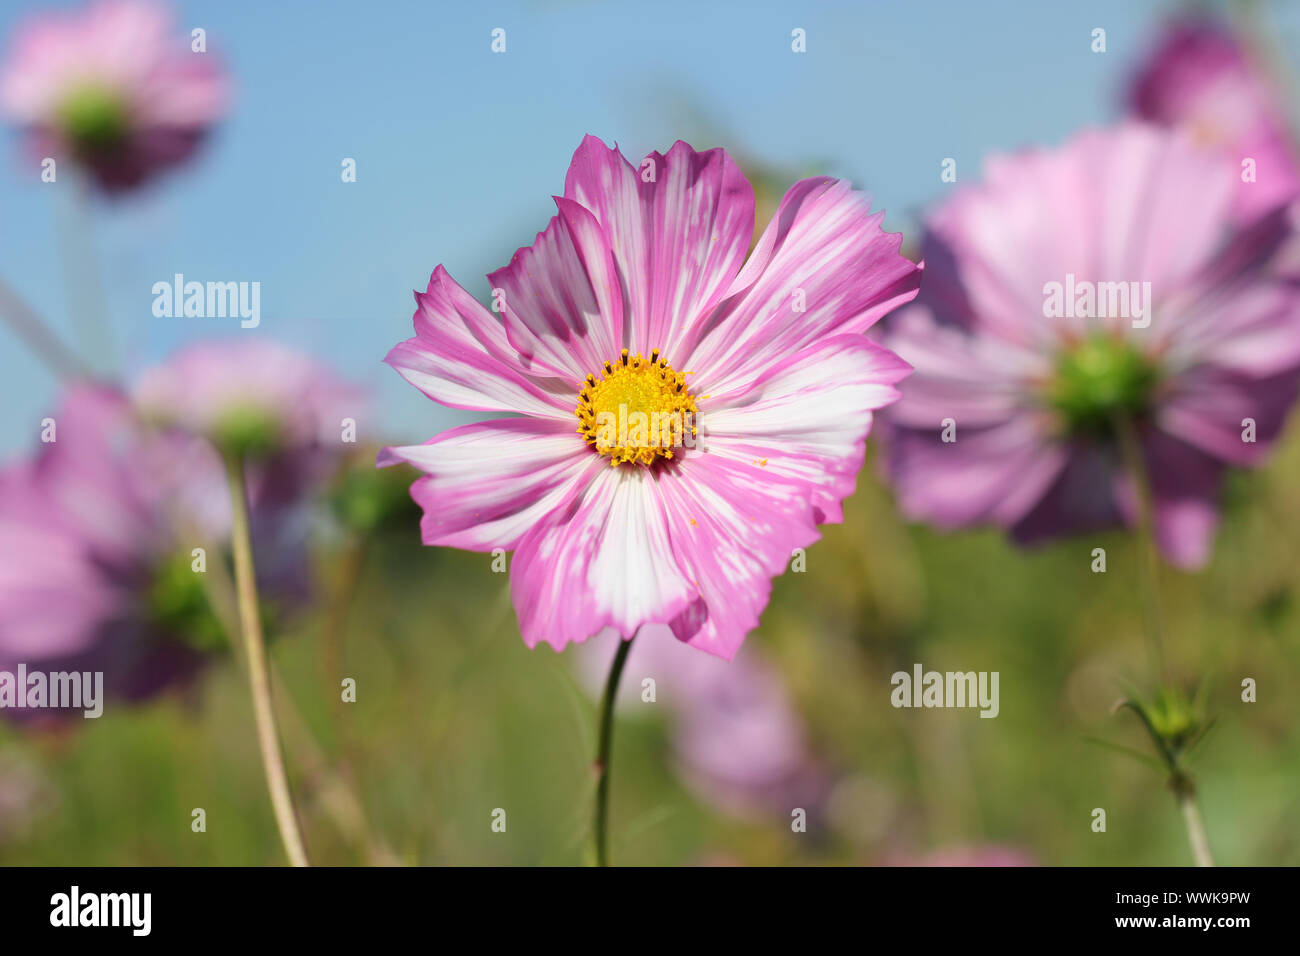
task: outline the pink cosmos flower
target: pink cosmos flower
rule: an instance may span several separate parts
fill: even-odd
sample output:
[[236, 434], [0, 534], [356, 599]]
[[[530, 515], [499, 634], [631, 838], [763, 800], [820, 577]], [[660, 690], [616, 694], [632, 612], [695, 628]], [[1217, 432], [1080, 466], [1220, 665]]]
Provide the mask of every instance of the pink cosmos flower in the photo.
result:
[[55, 440], [41, 446], [39, 455], [0, 470], [0, 669], [12, 671], [19, 662], [31, 670], [87, 670], [104, 672], [106, 694], [137, 700], [192, 676], [219, 635], [202, 587], [203, 578], [191, 571], [191, 543], [181, 540], [167, 521], [170, 480], [185, 463], [186, 446], [146, 434], [136, 425], [124, 395], [102, 386], [78, 386], [69, 391], [53, 418]]
[[841, 181], [819, 177], [794, 184], [747, 261], [753, 230], [754, 192], [724, 150], [697, 152], [683, 141], [634, 165], [592, 136], [574, 154], [557, 214], [534, 243], [489, 277], [499, 315], [481, 306], [439, 266], [416, 303], [415, 336], [392, 349], [386, 361], [432, 399], [453, 407], [519, 415], [450, 430], [421, 445], [386, 449], [379, 464], [409, 462], [427, 473], [412, 486], [426, 544], [513, 552], [511, 592], [525, 642], [562, 648], [608, 628], [629, 639], [645, 624], [666, 624], [677, 638], [723, 658], [731, 658], [767, 603], [771, 579], [784, 569], [793, 551], [818, 539], [818, 524], [842, 520], [840, 502], [853, 488], [874, 410], [894, 400], [907, 364], [861, 335], [882, 316], [917, 293], [921, 268], [899, 255], [900, 237], [884, 233], [866, 198]]
[[[182, 421], [196, 427], [231, 422], [229, 436], [259, 442], [246, 468], [259, 584], [274, 610], [301, 599], [307, 590], [306, 527], [300, 502], [331, 457], [321, 438], [338, 402], [351, 401], [352, 392], [313, 362], [277, 345], [199, 345], [143, 376], [135, 401], [114, 388], [85, 385], [72, 388], [52, 418], [54, 440], [42, 445], [38, 455], [0, 470], [0, 668], [102, 670], [109, 695], [135, 701], [191, 677], [212, 652], [229, 640], [210, 603], [204, 576], [193, 571], [193, 548], [205, 547], [207, 562], [222, 561], [231, 526], [230, 499], [222, 464], [210, 441], [175, 426]], [[154, 428], [141, 423], [139, 404], [147, 408], [172, 427]], [[272, 387], [265, 382], [277, 366], [286, 380]], [[173, 419], [158, 413], [169, 397]], [[237, 406], [224, 404], [241, 384]], [[211, 422], [197, 416], [201, 407], [210, 409]], [[290, 402], [282, 387], [296, 389], [297, 398]], [[188, 393], [168, 395], [172, 384]]]
[[0, 77], [0, 111], [27, 131], [29, 151], [36, 158], [69, 159], [84, 167], [107, 192], [139, 186], [155, 172], [188, 159], [228, 105], [227, 80], [210, 53], [192, 51], [189, 37], [172, 33], [170, 12], [164, 6], [139, 0], [97, 0], [81, 11], [35, 14], [17, 28]]
[[218, 540], [226, 541], [231, 525], [230, 495], [224, 470], [212, 448], [241, 453], [253, 517], [252, 533], [259, 574], [271, 589], [283, 596], [305, 595], [308, 585], [302, 558], [311, 531], [304, 501], [336, 468], [348, 449], [354, 448], [366, 403], [363, 393], [340, 379], [333, 371], [306, 354], [260, 337], [202, 341], [181, 350], [139, 376], [131, 393], [136, 410], [145, 421], [168, 430], [178, 441], [183, 434], [201, 446], [190, 454], [210, 459], [211, 467], [191, 470], [176, 486], [177, 507], [195, 527]]
[[[1229, 27], [1216, 19], [1198, 16], [1171, 21], [1144, 62], [1129, 92], [1134, 115], [1162, 125], [1185, 126], [1197, 140], [1225, 149], [1236, 168], [1235, 207], [1241, 217], [1248, 220], [1300, 196], [1300, 163], [1281, 101], [1263, 67], [1257, 63]], [[1241, 165], [1246, 158], [1254, 161], [1254, 181], [1242, 181]]]
[[1300, 376], [1300, 291], [1284, 268], [1295, 230], [1284, 209], [1245, 228], [1233, 226], [1233, 165], [1178, 133], [1131, 124], [1080, 134], [1060, 149], [1029, 151], [990, 162], [985, 183], [962, 189], [931, 218], [925, 247], [929, 270], [924, 296], [896, 317], [885, 342], [916, 368], [902, 401], [889, 410], [888, 467], [905, 513], [949, 529], [986, 522], [1008, 528], [1022, 541], [1137, 521], [1137, 495], [1130, 468], [1122, 466], [1120, 436], [1134, 434], [1151, 486], [1157, 544], [1174, 563], [1192, 568], [1206, 562], [1217, 521], [1216, 497], [1224, 466], [1256, 464], [1279, 433]]
[[[674, 748], [681, 775], [691, 789], [717, 808], [739, 817], [776, 816], [787, 820], [795, 807], [811, 812], [827, 797], [830, 778], [809, 750], [804, 726], [776, 672], [759, 656], [751, 655], [732, 662], [738, 672], [724, 675], [716, 667], [696, 676], [693, 702], [678, 713], [674, 733]], [[709, 665], [720, 662], [702, 655], [693, 655]]]
[[230, 446], [253, 456], [287, 452], [298, 458], [315, 450], [338, 450], [343, 440], [346, 419], [357, 420], [363, 396], [310, 356], [263, 338], [203, 341], [184, 349], [140, 375], [132, 394], [136, 404], [147, 420], [207, 438], [222, 447]]

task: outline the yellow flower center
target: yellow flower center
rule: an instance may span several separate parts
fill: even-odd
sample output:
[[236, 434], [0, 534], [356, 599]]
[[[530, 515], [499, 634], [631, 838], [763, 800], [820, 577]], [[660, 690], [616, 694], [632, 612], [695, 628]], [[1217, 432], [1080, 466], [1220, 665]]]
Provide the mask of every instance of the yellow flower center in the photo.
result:
[[608, 457], [612, 467], [624, 463], [652, 464], [657, 458], [673, 459], [675, 449], [693, 442], [699, 432], [694, 419], [699, 410], [685, 382], [685, 374], [676, 371], [654, 350], [647, 361], [639, 352], [634, 357], [624, 348], [618, 361], [604, 363], [603, 376], [588, 375], [574, 413], [580, 421], [579, 432], [598, 454]]

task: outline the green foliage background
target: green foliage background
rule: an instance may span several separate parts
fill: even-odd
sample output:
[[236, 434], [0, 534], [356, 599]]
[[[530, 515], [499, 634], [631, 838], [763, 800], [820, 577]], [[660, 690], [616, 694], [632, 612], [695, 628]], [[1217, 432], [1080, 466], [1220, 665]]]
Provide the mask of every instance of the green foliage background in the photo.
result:
[[[1134, 717], [1108, 711], [1126, 688], [1153, 689], [1131, 541], [1118, 532], [1021, 551], [992, 531], [944, 535], [900, 521], [870, 459], [845, 515], [808, 554], [807, 572], [781, 577], [754, 641], [788, 681], [817, 753], [840, 781], [827, 811], [811, 817], [808, 834], [792, 834], [788, 818], [734, 820], [694, 798], [673, 773], [666, 713], [650, 704], [621, 710], [615, 744], [612, 845], [615, 863], [872, 863], [948, 848], [993, 844], [1017, 848], [1043, 864], [1187, 864], [1191, 858], [1175, 803], [1154, 770], [1086, 738], [1100, 738], [1150, 752]], [[356, 544], [321, 523], [319, 604], [275, 635], [273, 646], [286, 744], [312, 856], [321, 864], [575, 864], [588, 858], [596, 704], [573, 677], [572, 654], [524, 648], [491, 556], [420, 547], [413, 508]], [[225, 655], [187, 692], [51, 730], [0, 729], [0, 824], [0, 864], [277, 864], [283, 860], [262, 778], [245, 682], [236, 660]], [[1300, 746], [1296, 736], [1300, 618], [1300, 428], [1295, 424], [1269, 466], [1231, 479], [1213, 565], [1200, 575], [1161, 571], [1170, 661], [1189, 684], [1206, 677], [1218, 726], [1194, 760], [1203, 812], [1218, 863], [1300, 864]], [[891, 708], [889, 676], [917, 662], [935, 670], [999, 670], [1002, 712], [991, 721], [971, 711]], [[1258, 703], [1242, 703], [1240, 685], [1247, 676], [1258, 681]], [[352, 599], [340, 585], [351, 561], [361, 569]], [[1107, 548], [1108, 573], [1091, 573], [1092, 548]], [[357, 681], [356, 703], [338, 700], [344, 675]], [[191, 832], [191, 810], [206, 810], [206, 833]], [[1107, 833], [1090, 829], [1095, 807], [1107, 810]], [[507, 810], [507, 832], [490, 829], [493, 809]]]

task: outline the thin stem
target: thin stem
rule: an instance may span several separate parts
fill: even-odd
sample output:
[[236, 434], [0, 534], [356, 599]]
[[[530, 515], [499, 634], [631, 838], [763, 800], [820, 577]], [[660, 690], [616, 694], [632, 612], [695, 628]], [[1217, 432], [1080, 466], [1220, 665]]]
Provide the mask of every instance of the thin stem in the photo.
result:
[[[1170, 681], [1163, 636], [1163, 618], [1159, 599], [1158, 576], [1159, 564], [1154, 535], [1154, 506], [1151, 484], [1134, 424], [1129, 417], [1120, 416], [1114, 421], [1122, 460], [1134, 484], [1138, 507], [1138, 543], [1142, 553], [1139, 563], [1140, 584], [1158, 668], [1167, 687]], [[1163, 739], [1156, 731], [1142, 708], [1134, 706], [1160, 750], [1171, 775], [1170, 781], [1183, 816], [1194, 858], [1198, 866], [1211, 867], [1213, 863], [1203, 822], [1195, 800], [1195, 790], [1190, 777], [1179, 769], [1177, 756], [1169, 750]]]
[[[275, 699], [280, 702], [280, 713], [286, 716], [285, 727], [291, 742], [289, 753], [296, 757], [300, 777], [315, 778], [324, 782], [321, 804], [333, 818], [340, 832], [362, 847], [371, 865], [385, 866], [398, 865], [401, 861], [371, 829], [362, 802], [342, 770], [332, 766], [291, 694], [287, 692], [285, 682], [271, 661], [269, 670]], [[239, 630], [237, 601], [234, 583], [222, 562], [214, 562], [203, 576], [205, 592], [212, 612], [226, 634], [233, 635]], [[181, 530], [178, 538], [199, 540], [199, 533], [179, 518], [172, 516], [173, 525]], [[232, 651], [238, 659], [239, 644], [231, 644]]]
[[89, 355], [92, 366], [101, 371], [111, 371], [117, 366], [106, 294], [94, 236], [92, 186], [86, 174], [75, 167], [70, 174], [70, 188], [64, 191], [68, 201], [62, 215], [61, 248], [69, 306], [78, 325], [83, 354]]
[[56, 376], [64, 380], [86, 376], [87, 368], [77, 355], [63, 343], [46, 322], [4, 281], [0, 279], [0, 317], [32, 350]]
[[293, 866], [309, 866], [292, 800], [274, 713], [252, 551], [243, 456], [228, 453], [225, 457], [232, 501], [232, 544], [236, 575], [236, 588], [260, 750], [274, 813], [286, 853]]
[[608, 804], [614, 707], [618, 686], [634, 639], [620, 640], [620, 645], [611, 667], [603, 694], [597, 758], [594, 766], [598, 776], [595, 813], [596, 866], [608, 866]]
[[1169, 676], [1164, 646], [1163, 616], [1159, 597], [1158, 578], [1158, 559], [1154, 530], [1154, 506], [1151, 485], [1134, 425], [1130, 418], [1121, 416], [1116, 419], [1116, 429], [1122, 462], [1134, 484], [1138, 508], [1139, 585], [1143, 596], [1143, 604], [1158, 671], [1167, 684]]
[[1175, 781], [1175, 794], [1182, 813], [1193, 855], [1197, 866], [1202, 867], [1213, 867], [1214, 863], [1209, 846], [1207, 834], [1195, 797], [1195, 791], [1189, 780], [1182, 778]]

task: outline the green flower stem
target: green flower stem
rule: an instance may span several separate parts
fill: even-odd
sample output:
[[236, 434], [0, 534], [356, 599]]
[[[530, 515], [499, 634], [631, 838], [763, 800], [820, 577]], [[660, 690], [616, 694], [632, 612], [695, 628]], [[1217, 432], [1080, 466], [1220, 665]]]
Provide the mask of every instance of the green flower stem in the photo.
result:
[[1152, 640], [1157, 667], [1162, 679], [1167, 683], [1169, 676], [1164, 646], [1163, 619], [1158, 586], [1158, 557], [1155, 543], [1153, 494], [1134, 425], [1130, 417], [1116, 416], [1116, 432], [1122, 463], [1133, 481], [1138, 502], [1138, 511], [1139, 583], [1142, 593], [1149, 634]]
[[[1134, 483], [1138, 502], [1138, 539], [1142, 554], [1139, 561], [1141, 586], [1158, 668], [1165, 685], [1171, 684], [1164, 647], [1163, 624], [1158, 585], [1158, 557], [1155, 544], [1153, 495], [1133, 420], [1127, 416], [1117, 416], [1115, 424], [1121, 458]], [[1194, 858], [1198, 866], [1213, 866], [1204, 824], [1195, 800], [1195, 788], [1189, 775], [1182, 771], [1159, 735], [1139, 708], [1139, 713], [1162, 751], [1162, 758], [1170, 770], [1170, 783], [1181, 811]]]
[[[360, 847], [371, 865], [388, 866], [400, 864], [400, 860], [371, 828], [362, 803], [343, 768], [334, 767], [286, 687], [283, 677], [277, 673], [274, 662], [270, 662], [269, 673], [275, 699], [280, 701], [280, 712], [289, 742], [288, 753], [295, 758], [299, 776], [323, 781], [321, 806], [333, 819], [340, 832]], [[240, 630], [235, 585], [223, 562], [214, 562], [202, 577], [209, 604], [224, 633], [234, 635]], [[177, 535], [183, 540], [199, 540], [201, 533], [173, 515], [172, 525], [182, 530]], [[243, 667], [239, 643], [231, 643], [231, 651]], [[215, 549], [209, 544], [204, 547], [211, 554]]]
[[238, 604], [260, 750], [275, 818], [288, 859], [293, 866], [309, 866], [291, 795], [272, 703], [271, 687], [256, 585], [254, 560], [252, 552], [243, 456], [236, 454], [224, 454], [232, 500], [232, 535]]
[[612, 743], [614, 708], [618, 686], [634, 639], [620, 640], [620, 645], [611, 667], [603, 694], [599, 735], [598, 751], [594, 767], [598, 776], [595, 810], [595, 841], [597, 866], [608, 866], [608, 816], [610, 765]]
[[1200, 867], [1213, 867], [1214, 865], [1205, 828], [1195, 797], [1195, 790], [1189, 778], [1181, 774], [1174, 776], [1174, 791], [1181, 810], [1196, 865]]

